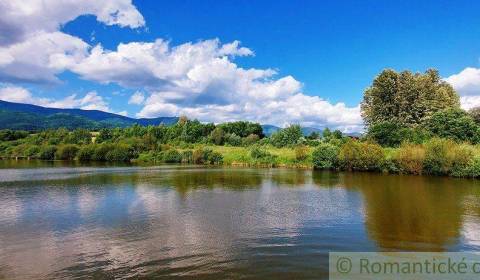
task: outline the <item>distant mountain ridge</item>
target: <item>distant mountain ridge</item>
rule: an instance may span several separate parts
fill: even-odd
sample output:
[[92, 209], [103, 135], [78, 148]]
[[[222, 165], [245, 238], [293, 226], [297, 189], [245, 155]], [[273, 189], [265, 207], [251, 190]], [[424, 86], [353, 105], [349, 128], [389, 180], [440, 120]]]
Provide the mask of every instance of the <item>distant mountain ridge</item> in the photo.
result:
[[[170, 125], [175, 124], [179, 118], [175, 117], [142, 118], [138, 119], [128, 117], [112, 113], [96, 110], [69, 109], [51, 108], [28, 104], [9, 102], [0, 100], [0, 129], [28, 130], [32, 131], [46, 129], [53, 129], [63, 127], [70, 129], [82, 128], [95, 129], [119, 127], [128, 127], [136, 124], [144, 126], [153, 125], [161, 125], [159, 124]], [[264, 134], [269, 136], [282, 128], [267, 124], [262, 126]], [[303, 134], [307, 136], [314, 132], [322, 134], [323, 129], [311, 127], [302, 127]]]
[[169, 125], [176, 123], [179, 117], [174, 117], [144, 118], [136, 119], [116, 114], [95, 110], [69, 109], [49, 108], [35, 105], [9, 102], [0, 100], [0, 129], [13, 129], [36, 130], [52, 128], [65, 127], [70, 129], [81, 128], [96, 129], [108, 127], [126, 127], [138, 124], [143, 126], [164, 124]]

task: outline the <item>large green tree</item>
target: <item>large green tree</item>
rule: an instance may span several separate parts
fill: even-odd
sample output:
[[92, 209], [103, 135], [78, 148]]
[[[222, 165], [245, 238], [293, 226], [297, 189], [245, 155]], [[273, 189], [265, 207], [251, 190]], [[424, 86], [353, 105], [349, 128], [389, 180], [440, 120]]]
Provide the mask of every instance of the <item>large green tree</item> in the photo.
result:
[[362, 117], [368, 126], [385, 122], [391, 122], [403, 126], [412, 127], [420, 124], [436, 112], [446, 109], [453, 108], [459, 108], [460, 104], [458, 95], [450, 85], [441, 79], [438, 71], [432, 69], [428, 70], [423, 74], [404, 71], [400, 73], [390, 69], [386, 69], [379, 74], [374, 80], [372, 85], [366, 89], [363, 100], [361, 104]]

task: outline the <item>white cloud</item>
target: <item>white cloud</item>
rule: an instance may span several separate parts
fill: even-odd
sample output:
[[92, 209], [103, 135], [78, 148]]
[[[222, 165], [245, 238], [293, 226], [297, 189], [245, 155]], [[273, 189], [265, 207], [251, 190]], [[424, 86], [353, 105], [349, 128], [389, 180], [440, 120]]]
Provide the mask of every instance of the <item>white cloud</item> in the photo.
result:
[[36, 97], [28, 90], [22, 87], [14, 86], [6, 86], [0, 89], [0, 100], [19, 103], [25, 103], [37, 105], [45, 107], [56, 108], [78, 108], [86, 110], [99, 110], [109, 112], [111, 112], [107, 102], [99, 95], [94, 91], [89, 92], [82, 97], [77, 98], [76, 94], [68, 96], [62, 99], [56, 100], [49, 98], [42, 98]]
[[97, 20], [107, 25], [116, 25], [135, 28], [144, 26], [145, 22], [142, 16], [129, 0], [84, 0], [80, 1], [70, 0], [61, 1], [55, 0], [26, 0], [20, 1], [0, 0], [0, 81], [9, 82], [32, 82], [36, 83], [43, 82], [59, 82], [55, 75], [65, 70], [65, 66], [83, 58], [87, 55], [90, 45], [77, 37], [60, 32], [61, 26], [82, 15], [95, 15]]
[[128, 102], [130, 104], [141, 105], [145, 101], [145, 97], [143, 93], [138, 91], [131, 96]]
[[480, 106], [480, 69], [477, 68], [467, 67], [459, 73], [452, 75], [444, 80], [450, 83], [459, 94], [460, 96], [461, 108], [468, 110], [472, 108]]
[[469, 67], [461, 71], [460, 73], [452, 75], [445, 80], [453, 86], [461, 96], [474, 95], [480, 95], [480, 69]]
[[[111, 83], [148, 92], [148, 97], [138, 93], [130, 98], [129, 103], [143, 105], [138, 117], [151, 117], [182, 114], [205, 121], [221, 122], [243, 119], [278, 125], [293, 123], [315, 126], [330, 126], [346, 130], [362, 130], [362, 122], [358, 106], [348, 107], [342, 103], [333, 104], [319, 97], [302, 94], [302, 83], [291, 76], [277, 77], [277, 72], [272, 69], [242, 68], [233, 61], [237, 56], [254, 56], [254, 51], [241, 46], [239, 41], [223, 44], [218, 39], [206, 40], [174, 46], [161, 38], [151, 42], [134, 42], [119, 44], [115, 50], [104, 49], [102, 45], [91, 46], [79, 38], [59, 31], [62, 25], [82, 15], [94, 15], [99, 21], [109, 25], [115, 24], [134, 28], [144, 26], [144, 19], [129, 0], [87, 1], [67, 1], [46, 0], [12, 1], [0, 0], [0, 65], [0, 82], [59, 82], [57, 75], [65, 71], [71, 71], [84, 79], [106, 84]], [[108, 106], [99, 95], [90, 93], [80, 99], [73, 95], [61, 100], [36, 100], [37, 104], [64, 107], [109, 110]]]
[[24, 0], [20, 1], [0, 0], [0, 45], [7, 45], [28, 40], [32, 34], [39, 32], [55, 32], [60, 30], [61, 26], [83, 15], [92, 15], [96, 16], [97, 20], [107, 25], [118, 25], [122, 27], [128, 27], [135, 28], [144, 26], [145, 22], [143, 17], [130, 0], [83, 0], [79, 1], [71, 0]]

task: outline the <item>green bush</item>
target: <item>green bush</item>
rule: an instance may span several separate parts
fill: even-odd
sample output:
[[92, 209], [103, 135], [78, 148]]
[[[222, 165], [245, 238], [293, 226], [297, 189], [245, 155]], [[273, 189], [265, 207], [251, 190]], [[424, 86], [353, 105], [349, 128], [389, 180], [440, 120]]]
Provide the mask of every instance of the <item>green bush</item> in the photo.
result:
[[424, 169], [427, 173], [435, 175], [448, 175], [459, 172], [467, 167], [472, 161], [474, 157], [472, 147], [467, 145], [457, 144], [452, 140], [448, 139], [433, 138], [425, 144], [426, 153], [424, 167]]
[[223, 162], [223, 155], [218, 152], [213, 152], [208, 155], [208, 159], [207, 160], [209, 164], [222, 164]]
[[452, 172], [452, 176], [458, 177], [462, 177], [479, 178], [480, 176], [480, 158], [476, 157], [465, 167], [463, 169], [459, 169], [455, 170]]
[[225, 137], [225, 144], [231, 146], [241, 146], [242, 144], [242, 138], [239, 136], [233, 133], [234, 134], [227, 134]]
[[467, 141], [471, 143], [478, 143], [480, 140], [480, 129], [471, 116], [466, 112], [460, 109], [447, 109], [433, 114], [431, 118], [426, 121], [425, 126], [433, 135], [442, 138], [452, 139], [453, 140], [459, 142]]
[[353, 141], [349, 141], [342, 146], [339, 152], [338, 158], [340, 167], [346, 170], [372, 171], [376, 170], [377, 171], [382, 169], [383, 163], [385, 159], [384, 151], [380, 145], [372, 143], [366, 142]]
[[242, 145], [247, 146], [253, 145], [259, 141], [260, 139], [261, 138], [257, 135], [255, 134], [251, 134], [242, 139]]
[[394, 157], [395, 164], [396, 164], [400, 172], [412, 174], [422, 174], [425, 160], [425, 149], [422, 145], [408, 144], [405, 143], [399, 148]]
[[182, 156], [178, 151], [174, 149], [171, 149], [163, 153], [163, 161], [167, 163], [180, 163], [182, 160]]
[[35, 145], [36, 146], [29, 146], [29, 147], [25, 149], [25, 156], [32, 158], [33, 158], [37, 157], [40, 151], [40, 147]]
[[282, 147], [289, 146], [297, 144], [300, 139], [303, 135], [301, 128], [299, 125], [292, 125], [288, 127], [280, 130], [276, 132], [271, 135], [270, 140], [273, 145], [277, 147]]
[[181, 162], [184, 163], [193, 163], [193, 152], [190, 150], [186, 150], [182, 152], [181, 157]]
[[106, 161], [107, 159], [107, 154], [110, 150], [114, 149], [114, 145], [110, 144], [102, 143], [103, 144], [96, 145], [92, 156], [92, 160], [97, 161]]
[[270, 154], [270, 153], [263, 149], [259, 146], [253, 146], [250, 151], [250, 156], [254, 159], [260, 159], [265, 158], [271, 155]]
[[67, 145], [62, 145], [58, 147], [57, 152], [56, 150], [55, 158], [61, 160], [71, 160], [75, 159], [76, 156], [79, 149], [77, 145], [69, 144], [65, 144]]
[[108, 161], [122, 161], [126, 162], [131, 160], [133, 157], [131, 151], [131, 147], [128, 145], [123, 144], [113, 145], [113, 149], [110, 149], [105, 155], [105, 160]]
[[404, 133], [403, 132], [404, 128], [398, 124], [393, 122], [382, 122], [380, 123], [374, 124], [369, 127], [367, 135], [367, 138], [372, 140], [384, 147], [396, 147], [400, 145], [404, 139]]
[[323, 143], [319, 145], [318, 145], [316, 149], [313, 151], [312, 158], [314, 167], [320, 169], [330, 169], [336, 167], [337, 163], [337, 159], [339, 152], [339, 148], [336, 146], [327, 143]]
[[54, 160], [55, 158], [55, 154], [57, 150], [57, 147], [52, 145], [48, 145], [40, 147], [39, 155], [39, 159], [46, 160]]
[[93, 160], [93, 157], [95, 153], [95, 150], [96, 146], [94, 145], [84, 145], [86, 146], [81, 146], [77, 154], [77, 159], [81, 161], [88, 161]]
[[299, 145], [295, 147], [295, 157], [296, 161], [301, 162], [301, 161], [305, 161], [308, 157], [308, 147], [304, 145]]

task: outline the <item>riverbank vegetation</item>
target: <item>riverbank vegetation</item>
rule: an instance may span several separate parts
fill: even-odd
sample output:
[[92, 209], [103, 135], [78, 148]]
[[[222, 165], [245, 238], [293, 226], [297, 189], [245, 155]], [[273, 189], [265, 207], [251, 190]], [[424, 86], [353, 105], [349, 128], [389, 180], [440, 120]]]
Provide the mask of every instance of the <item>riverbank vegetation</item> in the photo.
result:
[[68, 130], [64, 128], [32, 132], [8, 130], [0, 130], [0, 157], [52, 160], [105, 161], [121, 161], [143, 163], [168, 163], [306, 168], [358, 171], [374, 171], [396, 173], [444, 175], [460, 177], [480, 177], [480, 108], [467, 112], [461, 109], [458, 96], [451, 86], [444, 82], [435, 70], [429, 70], [423, 74], [406, 71], [398, 73], [392, 70], [385, 70], [375, 78], [372, 84], [365, 92], [361, 108], [366, 127], [365, 133], [359, 138], [346, 136], [338, 130], [332, 131], [327, 128], [320, 134], [303, 135], [300, 125], [291, 125], [268, 136], [264, 135], [261, 125], [256, 123], [241, 121], [218, 124], [206, 123], [181, 117], [175, 125], [143, 126], [136, 125], [126, 128], [111, 128], [92, 131], [84, 129]]

